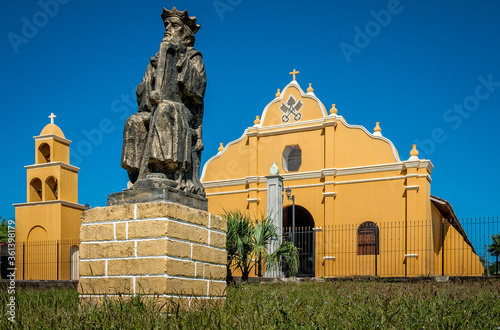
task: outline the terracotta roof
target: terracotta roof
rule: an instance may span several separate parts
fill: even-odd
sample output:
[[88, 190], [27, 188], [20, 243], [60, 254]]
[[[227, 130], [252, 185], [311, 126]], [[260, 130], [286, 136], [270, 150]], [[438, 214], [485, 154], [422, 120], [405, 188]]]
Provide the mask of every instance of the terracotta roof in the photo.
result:
[[477, 254], [472, 244], [468, 238], [466, 233], [456, 215], [450, 203], [450, 202], [435, 196], [431, 196], [431, 201], [436, 207], [440, 212], [445, 219], [456, 229], [459, 234], [463, 236], [465, 242], [471, 247], [473, 252]]

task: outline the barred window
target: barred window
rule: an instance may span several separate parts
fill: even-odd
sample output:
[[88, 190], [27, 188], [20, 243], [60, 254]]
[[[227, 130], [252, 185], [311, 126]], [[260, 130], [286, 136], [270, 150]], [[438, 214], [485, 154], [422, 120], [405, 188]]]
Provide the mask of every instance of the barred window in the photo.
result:
[[358, 236], [358, 250], [357, 255], [372, 255], [379, 254], [379, 233], [378, 228], [376, 224], [372, 222], [363, 222], [358, 228], [357, 234]]

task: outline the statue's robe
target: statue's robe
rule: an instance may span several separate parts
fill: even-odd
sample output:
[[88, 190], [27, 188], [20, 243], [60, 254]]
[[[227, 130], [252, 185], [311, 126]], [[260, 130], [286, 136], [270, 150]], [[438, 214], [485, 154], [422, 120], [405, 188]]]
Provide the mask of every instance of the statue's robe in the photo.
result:
[[151, 59], [141, 83], [137, 89], [138, 113], [134, 114], [127, 119], [124, 130], [124, 140], [122, 154], [122, 167], [127, 169], [131, 182], [145, 178], [148, 173], [165, 173], [169, 179], [177, 181], [182, 189], [195, 193], [202, 194], [204, 189], [198, 179], [202, 145], [201, 139], [201, 129], [203, 113], [203, 101], [206, 85], [206, 75], [201, 53], [190, 47], [183, 53], [179, 53], [171, 43], [162, 41], [158, 55]]

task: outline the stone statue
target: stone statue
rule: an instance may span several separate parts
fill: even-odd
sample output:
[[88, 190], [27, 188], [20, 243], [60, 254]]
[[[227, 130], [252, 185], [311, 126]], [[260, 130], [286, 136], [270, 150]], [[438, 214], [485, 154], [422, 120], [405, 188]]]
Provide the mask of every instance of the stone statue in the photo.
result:
[[[162, 17], [165, 28], [165, 33], [158, 52], [150, 60], [142, 81], [137, 88], [138, 112], [130, 116], [125, 122], [121, 166], [127, 170], [130, 181], [133, 185], [130, 192], [112, 194], [108, 198], [108, 205], [163, 199], [158, 197], [145, 198], [148, 192], [158, 195], [158, 189], [166, 190], [161, 195], [181, 192], [186, 196], [198, 196], [205, 200], [204, 189], [199, 179], [201, 153], [203, 149], [202, 134], [203, 103], [206, 84], [206, 75], [201, 53], [193, 48], [195, 41], [195, 33], [201, 28], [196, 23], [196, 17], [189, 17], [187, 11], [180, 12], [175, 7], [171, 10], [163, 9]], [[137, 198], [138, 194], [144, 198]]]

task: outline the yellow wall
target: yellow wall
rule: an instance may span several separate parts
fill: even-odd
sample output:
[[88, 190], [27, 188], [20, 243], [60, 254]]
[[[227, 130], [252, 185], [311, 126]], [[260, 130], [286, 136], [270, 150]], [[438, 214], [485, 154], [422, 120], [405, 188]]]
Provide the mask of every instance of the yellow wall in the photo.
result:
[[[433, 246], [436, 239], [433, 227], [436, 216], [433, 212], [430, 196], [430, 184], [433, 165], [429, 160], [420, 160], [415, 149], [408, 160], [402, 162], [391, 141], [360, 126], [349, 125], [343, 117], [334, 113], [328, 114], [325, 107], [313, 93], [304, 93], [294, 80], [263, 111], [260, 122], [246, 129], [241, 138], [228, 144], [225, 148], [207, 162], [203, 170], [202, 179], [209, 202], [209, 212], [218, 214], [225, 210], [239, 209], [256, 218], [266, 214], [266, 176], [275, 161], [284, 180], [284, 187], [290, 187], [295, 196], [296, 204], [307, 209], [313, 217], [316, 230], [316, 251], [319, 255], [332, 257], [337, 252], [346, 254], [336, 256], [335, 260], [316, 260], [316, 276], [374, 275], [374, 261], [372, 256], [352, 256], [349, 251], [356, 251], [357, 245], [356, 228], [363, 222], [372, 221], [380, 227], [389, 226], [391, 242], [381, 241], [388, 232], [380, 231], [379, 273], [388, 272], [403, 276], [435, 275], [439, 269], [439, 249], [426, 251], [424, 247]], [[301, 152], [301, 166], [297, 172], [285, 172], [282, 159], [285, 146], [299, 145]], [[296, 122], [291, 115], [288, 122], [283, 123], [281, 107], [291, 96], [303, 103], [302, 118]], [[284, 196], [284, 209], [292, 203]], [[418, 257], [413, 256], [415, 251], [420, 251]], [[328, 230], [334, 227], [338, 230]]]

